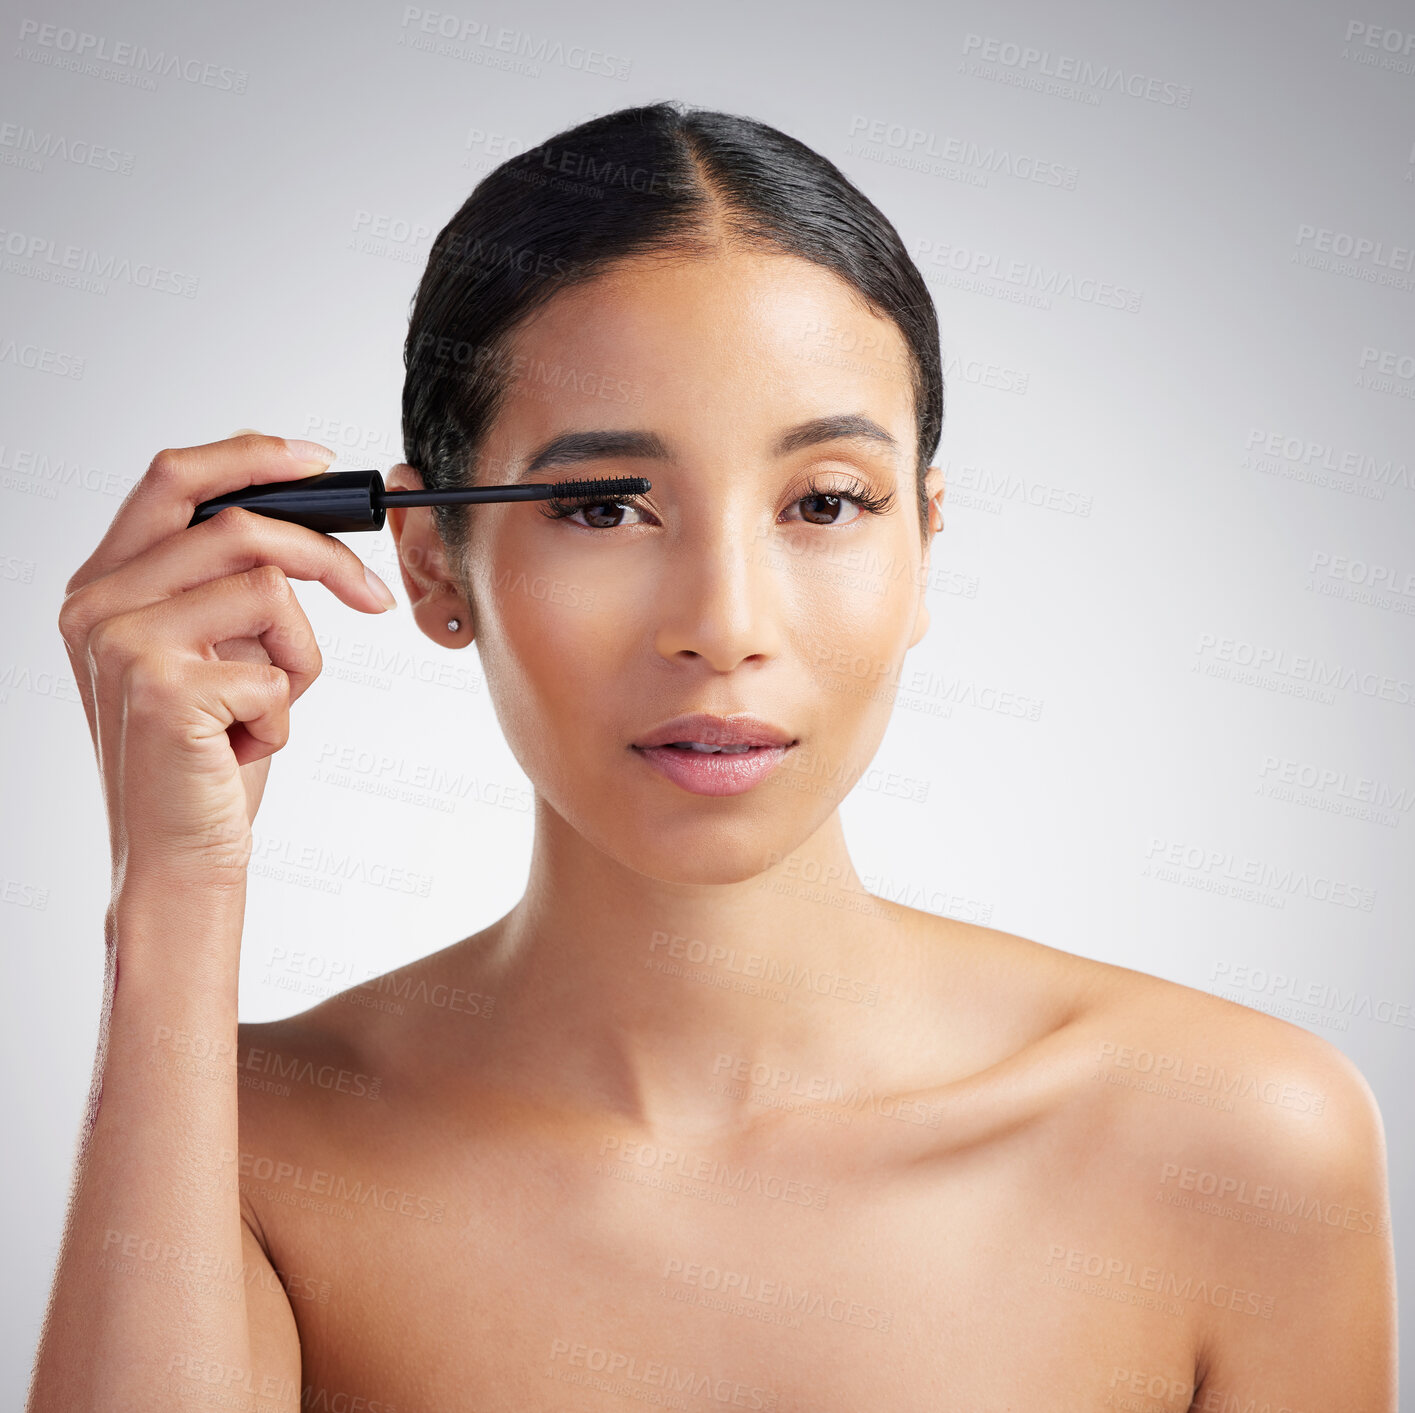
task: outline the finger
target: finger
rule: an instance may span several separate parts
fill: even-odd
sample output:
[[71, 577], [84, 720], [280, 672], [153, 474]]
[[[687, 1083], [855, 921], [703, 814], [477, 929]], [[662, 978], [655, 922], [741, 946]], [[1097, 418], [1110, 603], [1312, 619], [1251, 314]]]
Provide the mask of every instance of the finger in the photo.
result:
[[184, 698], [213, 719], [213, 736], [219, 730], [227, 735], [238, 765], [244, 765], [271, 755], [288, 743], [291, 695], [288, 689], [288, 678], [282, 677], [265, 664], [217, 661], [191, 663], [182, 675]]
[[69, 581], [67, 591], [80, 588], [189, 524], [197, 503], [250, 485], [297, 479], [324, 472], [336, 454], [313, 443], [296, 443], [296, 451], [282, 438], [252, 433], [200, 446], [159, 451], [140, 480], [126, 496], [99, 545]]
[[119, 681], [129, 664], [164, 653], [217, 661], [216, 645], [230, 639], [254, 639], [262, 645], [272, 664], [286, 673], [290, 682], [290, 700], [296, 700], [317, 676], [323, 663], [312, 628], [281, 569], [263, 564], [230, 577], [204, 583], [180, 595], [117, 614], [98, 623], [89, 637], [89, 654], [102, 665], [105, 679]]
[[189, 591], [203, 583], [227, 577], [265, 563], [277, 565], [289, 578], [321, 582], [341, 600], [365, 612], [383, 612], [387, 607], [368, 578], [383, 583], [346, 544], [308, 527], [268, 517], [241, 507], [228, 507], [202, 523], [172, 535], [69, 596], [60, 623], [66, 635], [81, 643], [93, 626], [104, 619]]

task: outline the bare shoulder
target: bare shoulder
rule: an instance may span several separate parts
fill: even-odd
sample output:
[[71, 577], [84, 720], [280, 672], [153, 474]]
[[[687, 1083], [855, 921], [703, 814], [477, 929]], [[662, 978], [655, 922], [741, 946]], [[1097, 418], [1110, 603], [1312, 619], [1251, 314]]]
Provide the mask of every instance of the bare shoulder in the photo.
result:
[[237, 1041], [238, 1153], [224, 1156], [242, 1193], [242, 1210], [250, 1224], [265, 1241], [264, 1215], [269, 1186], [256, 1181], [296, 1155], [335, 1151], [356, 1136], [380, 1105], [387, 1076], [373, 1058], [376, 1050], [360, 1026], [350, 1024], [326, 1001], [302, 1013], [272, 1021], [239, 1023]]
[[1197, 1117], [1184, 1131], [1198, 1137], [1209, 1131], [1250, 1144], [1299, 1170], [1336, 1175], [1354, 1160], [1384, 1159], [1384, 1133], [1377, 1100], [1361, 1069], [1337, 1046], [1298, 1025], [1186, 985], [1127, 968], [1073, 957], [1081, 966], [1087, 1004], [1077, 1012], [1077, 1030], [1089, 1042], [1096, 1065], [1114, 1085], [1178, 1101], [1164, 1107]]
[[1385, 1133], [1377, 1099], [1359, 1067], [1336, 1046], [1299, 1026], [1191, 988], [1139, 975], [1118, 983], [1113, 1001], [1090, 1019], [1092, 1056], [1123, 1120], [1115, 1131], [1148, 1156], [1148, 1177], [1161, 1214], [1155, 1225], [1187, 1266], [1180, 1278], [1205, 1291], [1203, 1303], [1195, 1302], [1199, 1382], [1196, 1409], [1245, 1406], [1358, 1408], [1393, 1413], [1396, 1375], [1395, 1284]]
[[1103, 1113], [1099, 1131], [1121, 1165], [1140, 1153], [1169, 1152], [1182, 1171], [1171, 1175], [1184, 1192], [1191, 1180], [1222, 1189], [1204, 1195], [1223, 1198], [1256, 1174], [1245, 1190], [1279, 1184], [1343, 1198], [1341, 1229], [1373, 1231], [1388, 1226], [1385, 1133], [1376, 1097], [1359, 1067], [1335, 1045], [1299, 1026], [1191, 987], [1136, 970], [1075, 955], [1004, 931], [937, 919], [933, 939], [949, 948], [948, 970], [968, 977], [967, 1003], [973, 1011], [1004, 1013], [1030, 1040], [1006, 1060], [1009, 1073], [1061, 1069], [1063, 1082], [1050, 1088], [1051, 1101], [1089, 1127]]
[[992, 979], [1000, 1004], [1030, 1011], [1041, 1031], [1064, 1031], [1114, 1087], [1179, 1100], [1164, 1107], [1212, 1117], [1244, 1112], [1252, 1122], [1244, 1126], [1249, 1135], [1265, 1143], [1297, 1142], [1309, 1160], [1318, 1160], [1324, 1147], [1335, 1155], [1383, 1150], [1384, 1136], [1377, 1100], [1359, 1067], [1335, 1045], [1300, 1026], [1203, 991], [1141, 971], [1084, 957], [1000, 930], [940, 919], [939, 939], [980, 959], [975, 968]]
[[242, 1133], [271, 1137], [299, 1131], [333, 1135], [365, 1131], [369, 1120], [389, 1108], [407, 1109], [413, 1094], [430, 1095], [439, 1069], [467, 1051], [470, 1043], [495, 1015], [495, 998], [479, 987], [468, 964], [479, 935], [343, 988], [297, 1014], [266, 1022], [242, 1022], [238, 1028], [238, 1074]]
[[997, 976], [1022, 976], [1014, 994], [1052, 987], [1055, 1025], [1037, 1042], [1068, 1055], [1067, 1084], [1053, 1104], [1063, 1138], [1048, 1149], [1049, 1162], [1071, 1165], [1069, 1194], [1091, 1193], [1059, 1226], [1087, 1232], [1092, 1241], [1081, 1262], [1109, 1243], [1127, 1266], [1133, 1256], [1184, 1295], [1192, 1325], [1200, 1383], [1193, 1407], [1286, 1406], [1393, 1410], [1395, 1381], [1395, 1286], [1384, 1126], [1377, 1101], [1358, 1065], [1331, 1043], [1299, 1026], [1178, 983], [1059, 951], [1011, 934], [970, 927], [966, 944], [990, 956]]
[[[1187, 986], [1118, 967], [1109, 991], [1080, 1024], [1097, 1071], [1107, 1086], [1134, 1099], [1131, 1109], [1186, 1148], [1203, 1177], [1188, 1171], [1175, 1175], [1180, 1191], [1227, 1200], [1237, 1194], [1278, 1205], [1277, 1191], [1285, 1186], [1288, 1206], [1299, 1202], [1298, 1193], [1315, 1194], [1328, 1208], [1307, 1235], [1319, 1237], [1331, 1229], [1372, 1234], [1388, 1229], [1385, 1134], [1377, 1099], [1358, 1065], [1329, 1041], [1297, 1025]], [[1272, 1229], [1256, 1205], [1241, 1224], [1254, 1236]], [[1306, 1242], [1290, 1242], [1281, 1247], [1299, 1263], [1311, 1257]], [[1286, 1221], [1282, 1229], [1296, 1236], [1304, 1224]], [[1302, 1206], [1309, 1216], [1315, 1209], [1310, 1198]]]
[[241, 1022], [238, 1027], [238, 1079], [243, 1123], [249, 1113], [252, 1121], [316, 1109], [326, 1113], [338, 1113], [342, 1098], [376, 1101], [381, 1097], [396, 1048], [395, 1039], [404, 1029], [407, 1007], [387, 1002], [378, 989], [401, 974], [394, 972], [343, 990], [296, 1014], [267, 1022]]
[[342, 1169], [374, 1140], [390, 1142], [390, 1124], [404, 1107], [395, 1097], [417, 1087], [418, 1076], [408, 1063], [406, 1035], [418, 1032], [421, 1016], [408, 1014], [411, 986], [403, 986], [405, 1001], [390, 1001], [405, 977], [418, 969], [418, 963], [346, 988], [293, 1015], [264, 1022], [241, 1021], [237, 1037], [238, 1152], [222, 1156], [226, 1180], [240, 1188], [242, 1213], [273, 1263], [279, 1258], [280, 1235], [289, 1230], [291, 1196], [298, 1181], [290, 1174]]

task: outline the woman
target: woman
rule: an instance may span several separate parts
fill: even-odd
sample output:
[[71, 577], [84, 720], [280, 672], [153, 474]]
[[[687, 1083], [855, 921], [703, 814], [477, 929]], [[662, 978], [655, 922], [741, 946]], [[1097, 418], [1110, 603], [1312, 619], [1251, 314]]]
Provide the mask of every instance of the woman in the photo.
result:
[[662, 104], [612, 113], [563, 133], [488, 175], [437, 239], [409, 324], [400, 487], [642, 474], [652, 490], [633, 499], [390, 511], [405, 586], [420, 629], [449, 650], [476, 643], [501, 725], [536, 791], [534, 858], [522, 901], [484, 931], [282, 1022], [236, 1026], [236, 981], [250, 825], [293, 702], [319, 671], [319, 654], [287, 579], [316, 577], [361, 611], [384, 606], [350, 549], [306, 529], [235, 511], [186, 530], [194, 503], [238, 486], [320, 470], [333, 456], [257, 435], [160, 454], [70, 588], [61, 619], [103, 768], [115, 855], [109, 1010], [79, 1175], [30, 1403], [32, 1413], [105, 1406], [355, 1410], [614, 1408], [629, 1398], [682, 1408], [920, 1409], [1394, 1409], [1393, 1280], [1382, 1127], [1369, 1087], [1339, 1051], [1299, 1028], [1187, 988], [870, 896], [852, 868], [837, 810], [881, 742], [902, 661], [928, 628], [925, 587], [942, 502], [939, 334], [927, 290], [889, 222], [829, 162], [779, 131], [744, 118]]

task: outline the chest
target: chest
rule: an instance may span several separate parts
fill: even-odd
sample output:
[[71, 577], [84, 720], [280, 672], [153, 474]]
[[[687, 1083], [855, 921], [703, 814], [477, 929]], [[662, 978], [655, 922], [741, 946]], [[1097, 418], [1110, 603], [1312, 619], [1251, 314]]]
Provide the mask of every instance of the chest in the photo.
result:
[[935, 1160], [859, 1144], [784, 1143], [737, 1153], [682, 1144], [650, 1145], [605, 1132], [574, 1143], [488, 1142], [459, 1160], [427, 1151], [328, 1154], [264, 1184], [253, 1170], [241, 1184], [260, 1209], [297, 1318], [304, 1359], [304, 1411], [389, 1413], [439, 1407], [490, 1413], [620, 1407], [623, 1400], [679, 1409], [848, 1410], [1116, 1409], [1177, 1413], [1190, 1405], [1194, 1310], [1163, 1290], [1163, 1235], [1142, 1225], [1148, 1217], [1085, 1202], [1025, 1138]]

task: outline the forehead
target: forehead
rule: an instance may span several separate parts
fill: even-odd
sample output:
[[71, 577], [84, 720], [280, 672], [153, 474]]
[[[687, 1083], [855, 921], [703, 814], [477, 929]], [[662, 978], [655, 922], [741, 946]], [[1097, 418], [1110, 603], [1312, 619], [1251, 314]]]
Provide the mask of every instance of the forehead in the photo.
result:
[[830, 270], [795, 256], [730, 248], [703, 258], [638, 257], [618, 263], [586, 283], [561, 291], [519, 327], [510, 342], [509, 385], [495, 440], [514, 443], [569, 427], [656, 422], [689, 437], [700, 431], [721, 440], [762, 439], [786, 422], [845, 412], [866, 413], [907, 441], [914, 414], [907, 345], [896, 323], [871, 312], [855, 289]]

